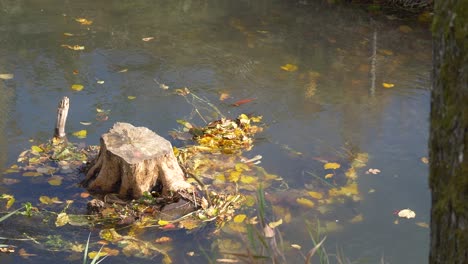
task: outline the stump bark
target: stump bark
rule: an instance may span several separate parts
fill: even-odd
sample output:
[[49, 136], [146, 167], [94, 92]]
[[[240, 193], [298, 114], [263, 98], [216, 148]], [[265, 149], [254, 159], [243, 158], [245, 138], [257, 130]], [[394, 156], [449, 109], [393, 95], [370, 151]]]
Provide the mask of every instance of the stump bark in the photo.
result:
[[102, 135], [100, 141], [100, 151], [98, 155], [87, 172], [83, 184], [90, 192], [109, 193], [118, 193], [119, 197], [126, 199], [136, 199], [142, 196], [144, 192], [150, 192], [156, 185], [161, 184], [163, 194], [167, 194], [171, 192], [193, 192], [192, 185], [185, 181], [184, 174], [176, 159], [170, 142], [155, 133], [146, 127], [136, 127], [127, 123], [116, 123], [109, 132]]

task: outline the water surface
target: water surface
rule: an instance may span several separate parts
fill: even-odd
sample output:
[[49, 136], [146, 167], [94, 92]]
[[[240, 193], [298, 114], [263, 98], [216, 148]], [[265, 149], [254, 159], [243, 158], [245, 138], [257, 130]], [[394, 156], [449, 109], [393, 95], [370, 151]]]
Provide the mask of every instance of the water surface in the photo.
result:
[[[169, 131], [180, 127], [176, 119], [189, 119], [200, 126], [205, 122], [194, 112], [195, 106], [208, 121], [218, 118], [207, 106], [195, 101], [193, 105], [173, 93], [176, 88], [188, 87], [192, 92], [216, 105], [225, 116], [234, 117], [241, 113], [262, 115], [267, 126], [248, 156], [263, 155], [262, 165], [267, 171], [282, 176], [291, 188], [300, 189], [314, 180], [306, 171], [323, 176], [323, 164], [320, 159], [343, 161], [343, 154], [350, 151], [368, 153], [370, 157], [366, 167], [358, 171], [361, 201], [338, 206], [324, 217], [326, 221], [336, 221], [342, 229], [329, 232], [325, 246], [332, 255], [340, 247], [346, 257], [358, 263], [378, 263], [382, 257], [386, 263], [425, 263], [428, 252], [429, 230], [415, 223], [429, 223], [430, 198], [427, 181], [428, 167], [419, 159], [427, 155], [431, 44], [428, 26], [409, 19], [370, 15], [358, 7], [328, 4], [323, 1], [183, 1], [26, 1], [0, 2], [0, 73], [14, 73], [13, 80], [0, 80], [0, 149], [0, 167], [2, 171], [16, 162], [17, 155], [36, 142], [42, 142], [50, 138], [53, 131], [57, 102], [63, 96], [70, 96], [71, 103], [67, 131], [88, 130], [88, 137], [82, 141], [87, 144], [98, 144], [100, 135], [108, 130], [117, 120], [145, 126], [168, 138]], [[34, 205], [41, 194], [68, 193], [71, 198], [77, 187], [69, 189], [31, 182], [20, 175], [3, 175], [22, 180], [17, 185], [0, 185], [1, 192], [15, 195], [19, 202], [32, 201]], [[212, 239], [199, 234], [189, 235], [176, 233], [177, 263], [207, 263], [199, 248], [209, 251]], [[281, 232], [285, 241], [311, 248], [312, 244], [305, 231], [304, 219], [323, 217], [306, 208], [292, 207], [294, 222], [282, 226]], [[30, 257], [34, 263], [62, 263], [68, 252], [52, 254], [31, 243], [9, 241], [39, 256]], [[40, 234], [41, 228], [30, 219], [0, 223], [2, 234]], [[84, 242], [89, 232], [87, 228], [64, 228], [77, 241]], [[417, 213], [416, 219], [397, 219], [393, 212], [409, 207]], [[103, 123], [96, 120], [96, 108], [110, 110], [109, 119]], [[1, 263], [25, 261], [15, 254], [0, 256]], [[135, 259], [118, 256], [107, 260], [113, 263], [134, 263]], [[74, 20], [81, 16], [93, 21], [93, 25], [83, 26]], [[252, 102], [236, 107], [231, 103], [246, 98], [255, 98]], [[75, 51], [65, 48], [63, 44], [85, 46], [85, 51]], [[382, 170], [378, 175], [364, 174], [369, 167]], [[364, 217], [360, 223], [350, 223], [349, 219], [360, 214]], [[70, 86], [77, 83], [84, 85], [83, 91], [73, 91]], [[280, 68], [288, 64], [298, 66], [295, 71], [287, 71]], [[186, 251], [196, 251], [197, 257], [184, 256]], [[223, 101], [219, 100], [221, 93], [227, 93], [231, 97]], [[79, 121], [94, 122], [90, 127], [83, 127]], [[383, 82], [395, 84], [393, 88], [383, 88]], [[402, 30], [401, 26], [408, 26], [411, 30]], [[142, 41], [147, 37], [155, 37], [149, 41]], [[300, 261], [302, 257], [298, 256], [292, 262]], [[161, 83], [170, 89], [161, 89]]]

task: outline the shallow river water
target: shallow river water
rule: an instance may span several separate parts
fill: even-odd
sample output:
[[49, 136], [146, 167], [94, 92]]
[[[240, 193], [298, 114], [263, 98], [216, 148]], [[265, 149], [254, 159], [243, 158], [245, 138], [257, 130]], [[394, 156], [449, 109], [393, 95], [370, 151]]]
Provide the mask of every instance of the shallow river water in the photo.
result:
[[[304, 222], [316, 218], [324, 225], [325, 247], [332, 264], [338, 251], [353, 263], [425, 263], [428, 255], [430, 194], [427, 181], [429, 168], [421, 159], [427, 156], [428, 123], [430, 92], [431, 40], [428, 25], [411, 18], [369, 13], [357, 6], [330, 4], [325, 1], [248, 1], [189, 0], [157, 1], [26, 1], [0, 1], [0, 74], [13, 74], [13, 79], [0, 79], [0, 172], [15, 164], [19, 154], [38, 142], [44, 142], [52, 136], [57, 104], [61, 97], [68, 96], [71, 102], [67, 131], [88, 130], [85, 140], [69, 136], [72, 141], [96, 145], [100, 135], [108, 130], [114, 122], [122, 121], [149, 128], [169, 139], [169, 131], [181, 128], [175, 120], [182, 119], [198, 124], [218, 118], [207, 104], [199, 101], [187, 102], [184, 97], [174, 93], [175, 89], [186, 87], [195, 94], [214, 105], [226, 116], [234, 118], [243, 113], [263, 116], [265, 131], [258, 135], [253, 149], [244, 155], [249, 158], [262, 155], [262, 168], [283, 178], [291, 190], [311, 190], [315, 177], [325, 177], [324, 161], [336, 162], [349, 167], [349, 154], [365, 153], [369, 157], [364, 166], [356, 169], [359, 198], [347, 199], [322, 211], [287, 198], [277, 204], [282, 208], [289, 208], [292, 217], [278, 228], [283, 240], [288, 263], [303, 263], [303, 257], [289, 245], [300, 244], [304, 255], [313, 246]], [[27, 200], [37, 207], [39, 195], [58, 196], [79, 193], [79, 188], [69, 181], [61, 186], [54, 186], [17, 174], [0, 174], [0, 193], [15, 195], [14, 209]], [[204, 234], [202, 230], [192, 234], [178, 232], [167, 235], [175, 237], [170, 253], [175, 263], [204, 263], [221, 257], [215, 243], [224, 240], [223, 235]], [[86, 227], [64, 227], [45, 232], [49, 226], [23, 216], [14, 216], [0, 224], [0, 237], [18, 238], [53, 235], [62, 235], [84, 244], [90, 231], [95, 242], [99, 230]], [[5, 240], [0, 243], [16, 245], [16, 253], [0, 254], [0, 263], [46, 263], [83, 262], [67, 258], [73, 253], [65, 250], [53, 251], [43, 242]], [[103, 263], [152, 263], [161, 261], [160, 255], [148, 260], [121, 255], [106, 258]], [[396, 213], [406, 208], [413, 210], [417, 216], [411, 219], [399, 218]], [[107, 120], [96, 120], [96, 108], [107, 111]], [[26, 259], [18, 255], [19, 248], [35, 255]], [[85, 18], [93, 22], [89, 25], [79, 24], [75, 18]], [[84, 50], [72, 50], [63, 45], [84, 46]], [[70, 87], [74, 84], [84, 85], [83, 91], [76, 91]], [[255, 99], [238, 106], [232, 104], [242, 99]], [[270, 220], [286, 218], [277, 212]], [[366, 173], [371, 168], [380, 170], [378, 174]], [[79, 122], [93, 122], [85, 127]], [[184, 144], [173, 139], [173, 145]], [[4, 178], [18, 180], [14, 184]]]

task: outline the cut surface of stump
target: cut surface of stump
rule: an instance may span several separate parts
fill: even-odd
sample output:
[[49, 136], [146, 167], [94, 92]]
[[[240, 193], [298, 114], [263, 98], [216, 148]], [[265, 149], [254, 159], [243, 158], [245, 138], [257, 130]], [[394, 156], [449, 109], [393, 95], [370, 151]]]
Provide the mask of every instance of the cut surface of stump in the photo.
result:
[[144, 192], [150, 192], [157, 184], [161, 184], [163, 195], [172, 192], [187, 191], [192, 192], [192, 185], [185, 181], [184, 174], [177, 161], [174, 155], [171, 143], [167, 140], [145, 127], [136, 127], [127, 123], [116, 123], [109, 132], [102, 135], [100, 141], [100, 151], [87, 172], [83, 184], [90, 192], [107, 193], [118, 193], [121, 198], [130, 199], [136, 199], [142, 196]]

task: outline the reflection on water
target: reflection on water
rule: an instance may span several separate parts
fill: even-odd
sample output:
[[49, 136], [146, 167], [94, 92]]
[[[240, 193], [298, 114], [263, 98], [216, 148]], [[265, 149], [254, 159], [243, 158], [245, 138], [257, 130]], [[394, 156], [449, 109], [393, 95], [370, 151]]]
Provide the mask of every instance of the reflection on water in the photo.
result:
[[[394, 20], [381, 15], [371, 19], [369, 14], [349, 6], [333, 5], [320, 1], [183, 1], [79, 1], [52, 3], [48, 1], [0, 1], [0, 73], [14, 73], [15, 79], [0, 81], [1, 146], [0, 163], [2, 170], [15, 162], [18, 153], [30, 146], [29, 139], [46, 140], [51, 136], [57, 100], [65, 95], [72, 99], [67, 131], [84, 129], [79, 121], [94, 122], [88, 129], [87, 144], [97, 144], [99, 135], [109, 129], [112, 123], [120, 120], [146, 126], [165, 136], [178, 125], [175, 120], [192, 116], [193, 107], [182, 98], [171, 93], [174, 89], [186, 87], [215, 104], [225, 115], [234, 117], [243, 112], [263, 115], [268, 128], [249, 156], [262, 155], [264, 168], [283, 177], [292, 188], [300, 188], [313, 180], [308, 172], [321, 173], [323, 164], [317, 160], [342, 160], [346, 151], [370, 153], [368, 167], [360, 169], [358, 181], [362, 199], [359, 203], [346, 204], [327, 214], [327, 218], [341, 224], [342, 230], [329, 234], [326, 245], [331, 253], [337, 244], [349, 259], [374, 263], [382, 258], [391, 263], [419, 263], [425, 261], [428, 249], [428, 230], [414, 223], [429, 221], [429, 194], [426, 181], [427, 167], [419, 159], [427, 154], [426, 142], [427, 138], [429, 102], [430, 35], [425, 24], [400, 19]], [[300, 207], [293, 216], [298, 224], [283, 225], [283, 235], [288, 243], [301, 243], [306, 249], [310, 243], [299, 220], [315, 217]], [[417, 212], [417, 219], [395, 222], [394, 211], [408, 207]], [[190, 236], [188, 245], [180, 242], [180, 247], [187, 251], [198, 251], [191, 243], [196, 240], [203, 246], [212, 242]], [[109, 110], [109, 120], [102, 122], [96, 120], [96, 108]], [[246, 98], [256, 98], [253, 102], [232, 108], [231, 103]], [[64, 44], [85, 46], [85, 51], [74, 51], [60, 46]], [[23, 187], [21, 183], [16, 186], [1, 186], [3, 192], [10, 193]], [[92, 25], [81, 25], [74, 20], [80, 16], [93, 21]], [[199, 107], [206, 120], [214, 120], [217, 116]], [[23, 191], [15, 194], [21, 200], [35, 200]], [[362, 222], [350, 224], [349, 219], [360, 214], [364, 215]], [[381, 169], [378, 175], [363, 174], [369, 167]], [[76, 83], [84, 85], [84, 91], [76, 92], [69, 88]], [[231, 97], [223, 101], [218, 100], [223, 92]], [[382, 88], [383, 82], [394, 84], [394, 88]], [[203, 124], [194, 114], [193, 122]], [[372, 88], [372, 74], [376, 79]]]

